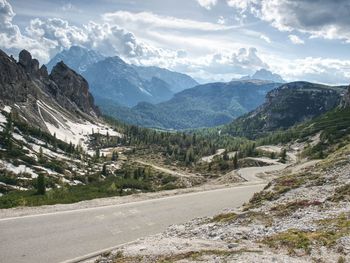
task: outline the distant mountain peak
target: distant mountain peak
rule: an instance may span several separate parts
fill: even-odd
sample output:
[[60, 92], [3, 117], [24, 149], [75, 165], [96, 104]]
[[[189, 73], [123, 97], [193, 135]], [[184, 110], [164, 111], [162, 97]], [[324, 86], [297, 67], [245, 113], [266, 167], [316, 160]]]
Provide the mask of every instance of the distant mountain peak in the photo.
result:
[[51, 71], [56, 64], [62, 61], [71, 68], [80, 74], [85, 71], [86, 71], [87, 67], [91, 65], [104, 59], [105, 57], [98, 52], [79, 46], [72, 46], [68, 49], [64, 50], [53, 57], [47, 65], [48, 70]]
[[243, 80], [261, 80], [270, 81], [278, 83], [284, 83], [286, 82], [279, 74], [273, 73], [270, 71], [266, 69], [262, 68], [263, 69], [258, 70], [251, 76], [244, 76], [240, 79]]
[[51, 72], [56, 64], [62, 61], [69, 67], [86, 78], [89, 82], [93, 94], [99, 103], [101, 98], [111, 99], [116, 103], [126, 106], [134, 106], [139, 102], [144, 101], [154, 103], [158, 103], [170, 99], [174, 93], [196, 86], [198, 83], [188, 75], [172, 71], [154, 66], [150, 67], [146, 66], [136, 66], [128, 63], [118, 56], [108, 57], [104, 57], [97, 52], [80, 46], [72, 46], [69, 50], [64, 50], [56, 55], [47, 65], [48, 70]]

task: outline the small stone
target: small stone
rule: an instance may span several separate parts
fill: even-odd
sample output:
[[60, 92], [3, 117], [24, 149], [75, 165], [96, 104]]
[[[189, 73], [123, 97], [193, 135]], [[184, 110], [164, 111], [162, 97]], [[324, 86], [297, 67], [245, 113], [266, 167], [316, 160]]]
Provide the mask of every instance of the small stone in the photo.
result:
[[238, 247], [240, 245], [237, 243], [231, 243], [229, 244], [228, 245], [229, 250], [230, 249]]

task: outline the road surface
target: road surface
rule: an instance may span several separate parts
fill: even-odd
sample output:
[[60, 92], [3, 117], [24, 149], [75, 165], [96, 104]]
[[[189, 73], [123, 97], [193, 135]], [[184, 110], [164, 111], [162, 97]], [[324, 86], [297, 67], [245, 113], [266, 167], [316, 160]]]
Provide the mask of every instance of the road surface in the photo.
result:
[[237, 207], [250, 199], [254, 192], [260, 191], [265, 184], [239, 186], [235, 187], [180, 195], [125, 204], [58, 212], [54, 213], [3, 219], [0, 220], [0, 263], [11, 263], [24, 262], [28, 263], [53, 262], [61, 262], [131, 241], [142, 237], [161, 232], [169, 225], [185, 222], [196, 217], [210, 216], [219, 213], [222, 209]]

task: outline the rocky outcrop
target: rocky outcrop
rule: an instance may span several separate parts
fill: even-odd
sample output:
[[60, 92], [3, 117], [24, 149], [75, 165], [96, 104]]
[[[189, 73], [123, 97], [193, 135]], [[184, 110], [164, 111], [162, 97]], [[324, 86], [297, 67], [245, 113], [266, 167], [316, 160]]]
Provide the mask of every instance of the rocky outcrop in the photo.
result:
[[[100, 115], [98, 108], [94, 105], [94, 101], [93, 97], [90, 93], [88, 84], [86, 80], [68, 67], [63, 62], [59, 62], [53, 69], [49, 77], [56, 85], [57, 89], [54, 93], [60, 104], [64, 104], [62, 98], [68, 98], [72, 102], [77, 105], [79, 109], [86, 113]], [[56, 95], [59, 94], [59, 96]]]
[[350, 84], [349, 86], [346, 93], [344, 95], [342, 99], [341, 106], [342, 108], [346, 108], [350, 107]]
[[33, 59], [31, 55], [28, 51], [24, 50], [22, 50], [19, 54], [19, 60], [18, 64], [22, 66], [25, 72], [29, 74], [31, 77], [35, 77], [36, 78], [40, 77], [39, 65], [39, 61], [37, 59]]
[[298, 123], [311, 119], [337, 107], [340, 103], [342, 95], [344, 92], [344, 87], [334, 87], [306, 82], [293, 82], [282, 85], [278, 88], [273, 90], [267, 94], [265, 103], [255, 110], [237, 119], [232, 123], [224, 128], [224, 131], [235, 136], [246, 136], [251, 138], [255, 138], [268, 132], [288, 128]]
[[10, 58], [7, 54], [0, 50], [0, 98], [3, 103], [18, 102], [22, 102], [26, 100], [27, 94], [31, 92], [30, 84], [28, 85], [29, 80], [23, 67], [18, 65], [16, 61], [11, 57]]
[[[20, 52], [18, 62], [12, 57], [0, 50], [0, 106], [7, 105], [20, 116], [30, 124], [42, 128], [44, 131], [48, 129], [45, 123], [49, 122], [58, 128], [58, 119], [62, 119], [61, 124], [67, 119], [74, 121], [83, 120], [95, 121], [100, 114], [98, 109], [94, 104], [93, 98], [89, 92], [88, 84], [86, 80], [62, 63], [59, 63], [51, 75], [49, 75], [46, 66], [40, 66], [38, 60], [32, 58], [31, 54], [25, 50]], [[51, 113], [46, 112], [51, 108]], [[51, 116], [54, 112], [55, 117]]]

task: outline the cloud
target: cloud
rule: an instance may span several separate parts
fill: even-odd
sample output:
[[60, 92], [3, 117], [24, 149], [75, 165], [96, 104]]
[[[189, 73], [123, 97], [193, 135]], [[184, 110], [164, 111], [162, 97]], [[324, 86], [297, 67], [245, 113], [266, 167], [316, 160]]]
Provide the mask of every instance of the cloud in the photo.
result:
[[205, 82], [214, 81], [229, 81], [234, 78], [238, 78], [245, 75], [254, 73], [256, 70], [269, 67], [258, 55], [258, 51], [254, 48], [242, 48], [236, 51], [226, 52], [219, 52], [202, 57], [199, 57], [195, 59], [190, 58], [182, 61], [178, 61], [178, 64], [174, 65], [174, 69], [190, 73], [195, 78]]
[[125, 27], [137, 29], [145, 29], [143, 28], [170, 30], [182, 30], [205, 31], [220, 31], [232, 29], [233, 27], [228, 26], [215, 23], [204, 22], [187, 19], [183, 19], [167, 16], [162, 16], [154, 14], [150, 12], [133, 13], [125, 11], [116, 11], [118, 12], [108, 13], [104, 14], [102, 17], [104, 21], [112, 24], [116, 24], [122, 27]]
[[333, 85], [338, 84], [345, 84], [350, 83], [350, 60], [332, 59], [328, 58], [316, 57], [305, 57], [307, 58], [298, 59], [290, 60], [292, 59], [274, 58], [264, 58], [273, 61], [270, 65], [270, 69], [275, 72], [283, 76], [287, 81], [306, 80], [311, 82], [315, 82]]
[[225, 18], [222, 16], [221, 15], [218, 19], [217, 23], [221, 25], [224, 25], [226, 22]]
[[292, 34], [288, 36], [288, 37], [293, 44], [300, 45], [305, 43], [304, 40], [303, 40], [296, 35], [292, 35]]
[[208, 10], [209, 10], [214, 6], [217, 4], [217, 0], [196, 0], [200, 6], [201, 6], [207, 9]]
[[73, 26], [69, 25], [67, 21], [57, 18], [42, 20], [37, 18], [30, 21], [30, 25], [25, 29], [30, 37], [39, 41], [51, 41], [57, 45], [64, 48], [68, 48], [75, 44], [80, 44], [88, 41], [88, 37], [86, 33], [83, 29]]
[[263, 34], [261, 34], [260, 37], [261, 39], [268, 43], [271, 43], [271, 41], [269, 37]]
[[[122, 11], [103, 15], [99, 23], [92, 21], [79, 27], [59, 18], [39, 19], [32, 19], [25, 30], [21, 30], [13, 21], [15, 15], [10, 4], [5, 0], [0, 0], [0, 45], [6, 52], [16, 55], [23, 48], [27, 49], [42, 62], [46, 62], [57, 52], [74, 45], [78, 45], [97, 50], [108, 57], [118, 55], [128, 62], [140, 65], [153, 65], [187, 73], [198, 79], [206, 81], [227, 81], [244, 75], [251, 74], [261, 68], [268, 68], [281, 75], [288, 80], [306, 80], [327, 83], [348, 83], [350, 78], [350, 61], [346, 60], [319, 58], [285, 59], [262, 51], [250, 46], [251, 40], [261, 39], [268, 43], [272, 41], [265, 34], [254, 32], [249, 32], [220, 23], [211, 23], [158, 15], [149, 12], [133, 13]], [[247, 0], [238, 1], [230, 0], [228, 4], [239, 9], [242, 13], [249, 12], [261, 17], [267, 12], [267, 2], [276, 5], [286, 1]], [[297, 29], [286, 27], [288, 23], [283, 20], [280, 25], [274, 25], [288, 31], [290, 40], [298, 43], [297, 36], [292, 31]], [[246, 39], [246, 44], [233, 41], [235, 33], [240, 35], [239, 40]], [[289, 22], [291, 14], [285, 10]], [[280, 11], [276, 9], [276, 22]], [[293, 1], [297, 4], [301, 1]]]
[[308, 0], [296, 0], [294, 1], [288, 0], [228, 0], [227, 4], [239, 10], [243, 13], [248, 12], [263, 20], [268, 22], [278, 30], [290, 32], [295, 30], [300, 32], [309, 34], [311, 37], [315, 37], [329, 39], [341, 39], [350, 42], [350, 1], [346, 0], [328, 1], [330, 0], [316, 0], [312, 1]]
[[247, 10], [252, 1], [250, 0], [227, 0], [227, 2], [228, 6], [233, 7], [237, 9], [239, 9], [244, 12], [245, 11]]
[[13, 19], [15, 15], [13, 11], [12, 6], [5, 0], [0, 0], [0, 44], [2, 49], [9, 53], [14, 54], [18, 54], [20, 50], [25, 49], [31, 50], [32, 54], [42, 60], [48, 60], [49, 58], [48, 50], [52, 47], [52, 43], [48, 42], [44, 42], [40, 43], [22, 34], [18, 26], [13, 23]]

